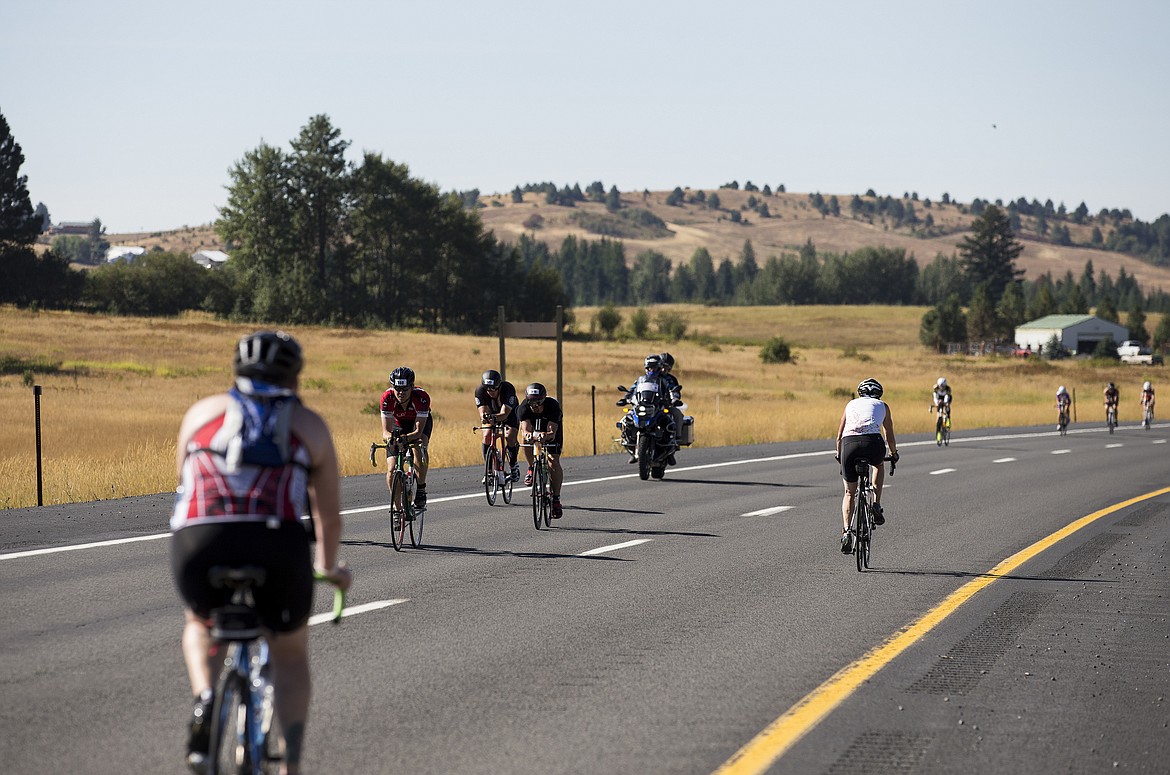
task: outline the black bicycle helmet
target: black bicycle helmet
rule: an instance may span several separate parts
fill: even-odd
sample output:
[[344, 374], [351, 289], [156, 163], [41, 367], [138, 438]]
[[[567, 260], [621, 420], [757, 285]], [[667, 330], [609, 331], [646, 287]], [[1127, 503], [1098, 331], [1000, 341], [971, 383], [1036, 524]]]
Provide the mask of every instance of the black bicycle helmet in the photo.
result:
[[665, 352], [660, 355], [660, 359], [663, 369], [668, 372], [671, 371], [675, 363], [674, 357], [669, 352]]
[[415, 373], [411, 368], [404, 366], [400, 366], [393, 370], [389, 376], [389, 382], [393, 388], [404, 388], [413, 386], [415, 381]]
[[297, 341], [284, 331], [259, 331], [241, 338], [237, 345], [233, 361], [233, 370], [236, 376], [255, 379], [281, 386], [290, 386], [303, 367], [302, 349]]
[[537, 401], [543, 400], [547, 395], [547, 391], [544, 385], [540, 383], [531, 383], [526, 387], [525, 391], [527, 399]]
[[481, 380], [482, 385], [490, 389], [495, 389], [500, 387], [502, 383], [502, 377], [499, 371], [493, 370], [488, 370], [483, 372]]
[[646, 356], [644, 363], [644, 367], [646, 371], [653, 371], [660, 370], [662, 366], [662, 360], [660, 354], [651, 354]]
[[881, 398], [883, 391], [883, 387], [876, 379], [868, 378], [860, 383], [857, 388], [857, 394], [862, 397]]

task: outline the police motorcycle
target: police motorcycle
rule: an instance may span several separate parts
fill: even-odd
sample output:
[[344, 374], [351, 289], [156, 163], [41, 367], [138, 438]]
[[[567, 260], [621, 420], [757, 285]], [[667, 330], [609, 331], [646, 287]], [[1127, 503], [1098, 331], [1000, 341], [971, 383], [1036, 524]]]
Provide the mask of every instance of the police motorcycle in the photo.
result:
[[639, 378], [631, 389], [618, 385], [624, 397], [616, 402], [618, 406], [626, 407], [625, 415], [615, 425], [621, 432], [619, 443], [631, 456], [631, 462], [638, 462], [639, 477], [643, 480], [664, 478], [666, 466], [675, 464], [674, 453], [689, 442], [686, 430], [693, 429], [693, 417], [684, 417], [684, 429], [675, 429], [670, 409], [673, 405], [684, 409], [686, 405], [679, 399], [672, 399], [655, 376], [647, 375]]

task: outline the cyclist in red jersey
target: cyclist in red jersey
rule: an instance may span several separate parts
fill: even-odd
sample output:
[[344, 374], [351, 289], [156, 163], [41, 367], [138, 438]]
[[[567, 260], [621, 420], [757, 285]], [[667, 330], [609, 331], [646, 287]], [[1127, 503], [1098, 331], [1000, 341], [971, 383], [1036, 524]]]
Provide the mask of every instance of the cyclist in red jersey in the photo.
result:
[[[313, 566], [339, 587], [348, 588], [353, 576], [337, 559], [341, 526], [338, 466], [330, 431], [322, 418], [299, 402], [296, 393], [303, 360], [300, 345], [283, 331], [261, 331], [239, 340], [233, 364], [236, 385], [229, 391], [200, 400], [189, 409], [182, 422], [177, 445], [177, 471], [180, 482], [172, 515], [171, 569], [185, 608], [182, 650], [195, 700], [188, 736], [188, 764], [197, 771], [206, 765], [211, 727], [213, 661], [209, 625], [211, 610], [227, 604], [231, 590], [211, 588], [207, 573], [213, 566], [257, 565], [265, 570], [266, 582], [254, 590], [255, 603], [270, 649], [275, 705], [285, 742], [284, 773], [298, 773], [311, 685], [307, 648], [308, 618], [313, 599]], [[311, 511], [316, 535], [315, 561], [300, 517]]]
[[[392, 371], [389, 378], [390, 388], [383, 393], [380, 403], [383, 438], [387, 442], [396, 428], [401, 432], [404, 443], [414, 448], [414, 459], [417, 482], [414, 505], [417, 510], [425, 509], [427, 501], [426, 480], [428, 465], [427, 447], [433, 426], [429, 396], [425, 390], [415, 386], [415, 373], [410, 367], [400, 366]], [[387, 488], [390, 489], [394, 462], [394, 453], [387, 453]]]

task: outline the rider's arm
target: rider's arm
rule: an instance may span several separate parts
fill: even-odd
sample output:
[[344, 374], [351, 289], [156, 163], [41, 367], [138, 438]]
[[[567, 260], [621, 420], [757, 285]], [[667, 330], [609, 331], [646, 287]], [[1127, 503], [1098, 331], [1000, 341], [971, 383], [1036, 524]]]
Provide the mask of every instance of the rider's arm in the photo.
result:
[[846, 415], [843, 410], [836, 437], [836, 458], [840, 458], [843, 433], [846, 421]]
[[883, 428], [890, 456], [897, 456], [897, 444], [894, 431], [892, 419], [892, 413], [887, 403], [886, 410], [883, 422]]
[[309, 471], [308, 487], [316, 537], [315, 567], [327, 576], [329, 580], [344, 589], [348, 587], [351, 579], [348, 569], [338, 564], [338, 551], [342, 526], [342, 518], [340, 512], [340, 482], [337, 457], [330, 432], [323, 419], [315, 413], [302, 406], [298, 408], [298, 430], [308, 447], [312, 462]]

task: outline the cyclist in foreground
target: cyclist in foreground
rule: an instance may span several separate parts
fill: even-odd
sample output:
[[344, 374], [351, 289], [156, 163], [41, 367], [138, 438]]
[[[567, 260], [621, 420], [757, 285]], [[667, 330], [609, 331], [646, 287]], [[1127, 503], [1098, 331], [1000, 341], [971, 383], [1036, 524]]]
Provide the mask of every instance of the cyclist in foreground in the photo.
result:
[[[504, 380], [498, 370], [488, 370], [482, 374], [480, 386], [475, 390], [474, 401], [484, 424], [503, 425], [509, 464], [511, 465], [511, 479], [518, 482], [520, 475], [517, 457], [519, 448], [517, 437], [519, 422], [517, 418], [519, 403], [515, 388], [510, 382]], [[486, 461], [490, 448], [491, 434], [490, 430], [484, 430], [482, 444], [484, 460]]]
[[[562, 518], [563, 511], [560, 496], [563, 479], [563, 471], [560, 460], [563, 447], [562, 408], [558, 400], [548, 396], [545, 386], [540, 383], [532, 383], [526, 387], [524, 400], [520, 405], [517, 415], [520, 422], [523, 439], [529, 443], [534, 440], [542, 442], [549, 459], [550, 469], [550, 484], [552, 492], [551, 515], [554, 519]], [[534, 454], [531, 446], [526, 446], [524, 452], [528, 467], [524, 480], [525, 486], [532, 486]]]
[[[400, 432], [401, 443], [414, 448], [414, 462], [417, 479], [414, 506], [416, 510], [425, 509], [427, 501], [426, 478], [428, 467], [427, 449], [433, 426], [430, 398], [426, 391], [415, 386], [415, 373], [410, 367], [400, 366], [392, 371], [389, 377], [390, 387], [383, 393], [380, 403], [383, 441], [389, 442], [395, 430]], [[391, 490], [396, 450], [388, 448], [386, 481], [388, 490]]]
[[1145, 381], [1142, 386], [1141, 399], [1141, 405], [1143, 412], [1143, 422], [1147, 412], [1151, 418], [1153, 417], [1155, 402], [1155, 392], [1150, 381]]
[[1069, 416], [1071, 404], [1071, 397], [1064, 385], [1058, 387], [1056, 394], [1056, 407], [1058, 411], [1058, 417], [1057, 430], [1060, 430]]
[[[301, 346], [284, 331], [262, 331], [243, 337], [237, 345], [233, 365], [235, 384], [229, 391], [197, 401], [187, 412], [181, 424], [177, 447], [178, 493], [172, 517], [172, 571], [186, 610], [182, 649], [195, 702], [188, 737], [188, 764], [198, 773], [206, 766], [212, 721], [214, 661], [210, 655], [210, 611], [228, 603], [232, 591], [210, 588], [207, 571], [214, 566], [259, 566], [265, 570], [266, 582], [254, 591], [255, 604], [269, 645], [275, 706], [285, 740], [284, 773], [299, 773], [310, 694], [310, 674], [307, 650], [308, 619], [313, 597], [314, 568], [343, 590], [353, 581], [349, 570], [337, 560], [341, 524], [338, 465], [330, 432], [322, 417], [301, 404], [297, 396], [298, 376], [303, 364]], [[299, 518], [311, 512], [316, 536], [315, 557], [310, 554], [309, 537]]]
[[857, 397], [845, 404], [836, 439], [836, 456], [840, 464], [845, 490], [842, 503], [843, 530], [841, 540], [841, 553], [849, 554], [852, 550], [852, 537], [849, 531], [849, 524], [857, 491], [857, 475], [855, 461], [859, 458], [870, 459], [874, 473], [874, 525], [885, 524], [884, 512], [880, 502], [884, 479], [884, 459], [888, 444], [890, 456], [897, 460], [897, 446], [890, 407], [880, 399], [884, 389], [876, 379], [868, 378], [857, 386]]
[[1107, 416], [1111, 407], [1114, 411], [1114, 418], [1120, 417], [1117, 412], [1119, 404], [1119, 392], [1114, 382], [1109, 382], [1103, 392], [1103, 401], [1106, 411]]

